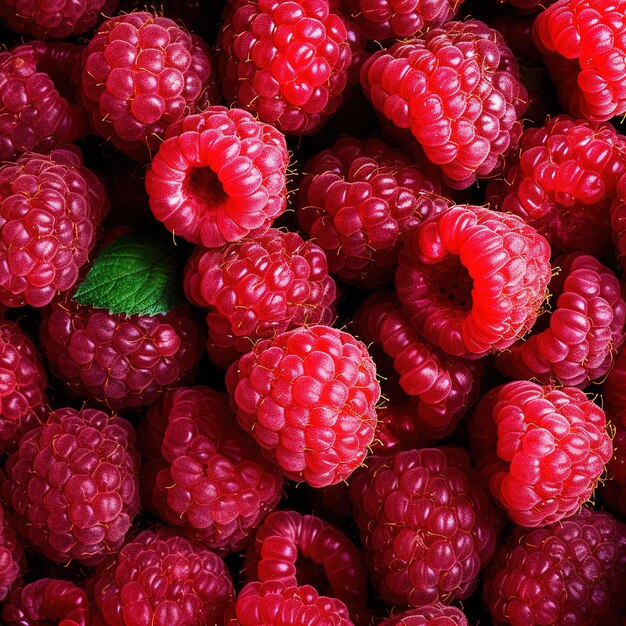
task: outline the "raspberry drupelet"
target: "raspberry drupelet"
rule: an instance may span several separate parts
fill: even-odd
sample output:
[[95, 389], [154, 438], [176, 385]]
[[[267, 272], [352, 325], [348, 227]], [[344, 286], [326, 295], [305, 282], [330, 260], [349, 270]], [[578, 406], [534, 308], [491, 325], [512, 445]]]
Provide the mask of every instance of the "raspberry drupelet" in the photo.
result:
[[7, 595], [22, 573], [25, 568], [24, 557], [22, 547], [17, 537], [17, 534], [11, 516], [1, 503], [0, 505], [0, 601], [4, 601]]
[[470, 626], [467, 618], [461, 610], [455, 607], [444, 605], [440, 603], [434, 603], [415, 609], [411, 609], [394, 615], [381, 622], [379, 626]]

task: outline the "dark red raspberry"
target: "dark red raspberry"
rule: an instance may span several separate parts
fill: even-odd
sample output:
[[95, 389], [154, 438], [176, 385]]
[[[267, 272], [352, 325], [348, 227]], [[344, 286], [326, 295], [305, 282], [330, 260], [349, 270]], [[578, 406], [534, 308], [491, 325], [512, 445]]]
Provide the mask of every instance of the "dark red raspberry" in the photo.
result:
[[43, 39], [48, 38], [64, 39], [73, 35], [79, 35], [91, 29], [102, 15], [111, 15], [117, 6], [119, 0], [80, 0], [69, 2], [52, 2], [48, 0], [0, 0], [0, 17], [9, 28], [19, 33], [28, 34], [35, 38]]
[[72, 145], [55, 148], [48, 156], [31, 153], [19, 157], [16, 162], [0, 165], [0, 303], [13, 307], [28, 304], [35, 307], [42, 307], [48, 304], [57, 293], [70, 289], [78, 279], [80, 269], [86, 262], [95, 243], [97, 231], [110, 206], [104, 188], [95, 174], [83, 166], [80, 150]]
[[555, 260], [555, 265], [562, 271], [552, 279], [550, 286], [552, 297], [556, 298], [556, 307], [547, 318], [540, 318], [541, 326], [527, 338], [512, 345], [509, 350], [498, 355], [496, 363], [501, 372], [512, 378], [533, 379], [542, 384], [554, 383], [571, 386], [585, 387], [592, 381], [600, 380], [612, 367], [617, 349], [623, 341], [626, 318], [626, 303], [622, 297], [620, 283], [611, 270], [603, 265], [593, 257], [579, 253], [573, 253]]
[[578, 388], [543, 386], [524, 380], [511, 382], [494, 388], [482, 398], [470, 419], [470, 439], [472, 452], [482, 479], [513, 521], [521, 526], [536, 527], [554, 523], [575, 513], [590, 497], [612, 454], [612, 445], [604, 412]]
[[298, 586], [280, 581], [268, 581], [264, 582], [252, 582], [246, 585], [238, 595], [233, 617], [226, 621], [226, 626], [300, 626], [304, 624], [312, 626], [352, 626], [353, 622], [349, 620], [347, 607], [337, 598], [320, 596], [314, 588], [309, 585]]
[[155, 217], [164, 223], [169, 230], [191, 242], [212, 248], [265, 232], [273, 220], [286, 209], [286, 171], [289, 159], [284, 136], [273, 127], [258, 121], [249, 113], [241, 109], [214, 106], [197, 115], [189, 115], [170, 128], [146, 175], [146, 188], [150, 198], [150, 206]]
[[323, 325], [293, 329], [274, 338], [257, 342], [252, 350], [231, 366], [227, 373], [226, 382], [240, 424], [290, 479], [305, 482], [315, 487], [322, 487], [345, 480], [362, 462], [373, 439], [376, 420], [375, 406], [380, 395], [375, 365], [365, 345], [348, 333]]
[[615, 195], [610, 208], [610, 219], [611, 235], [619, 262], [624, 266], [626, 257], [626, 173], [618, 182]]
[[538, 14], [534, 24], [533, 34], [535, 41], [542, 52], [551, 75], [557, 87], [559, 98], [564, 109], [573, 116], [595, 121], [606, 121], [612, 117], [626, 113], [626, 93], [624, 86], [626, 51], [626, 0], [561, 0]]
[[139, 508], [138, 479], [139, 457], [134, 447], [136, 434], [128, 421], [97, 410], [64, 408], [53, 411], [45, 422], [23, 436], [17, 451], [10, 455], [5, 466], [7, 477], [3, 487], [4, 500], [11, 503], [19, 532], [34, 546], [54, 562], [67, 563], [74, 559], [85, 565], [93, 565], [103, 560], [107, 554], [120, 548]]
[[218, 65], [225, 97], [229, 102], [258, 115], [261, 121], [272, 124], [285, 133], [308, 134], [318, 130], [341, 103], [352, 59], [348, 30], [342, 17], [329, 0], [308, 0], [304, 2], [282, 2], [278, 0], [233, 0], [228, 2], [224, 11], [224, 23], [218, 36]]
[[517, 216], [495, 212], [484, 208], [466, 205], [453, 207], [444, 213], [430, 219], [405, 240], [396, 275], [397, 295], [414, 328], [427, 340], [452, 355], [474, 358], [507, 348], [532, 327], [544, 300], [551, 273], [549, 245], [543, 236]]
[[461, 448], [425, 448], [400, 452], [390, 456], [374, 458], [365, 472], [359, 472], [351, 485], [354, 519], [359, 528], [372, 581], [381, 598], [388, 603], [419, 607], [438, 601], [447, 602], [468, 597], [476, 587], [479, 571], [490, 559], [496, 547], [496, 514], [470, 466], [468, 454]]
[[396, 43], [388, 49], [376, 52], [365, 63], [361, 72], [361, 83], [374, 108], [400, 128], [410, 128], [431, 161], [441, 166], [445, 181], [452, 187], [461, 189], [469, 186], [478, 178], [493, 176], [503, 166], [503, 155], [514, 150], [522, 131], [520, 117], [526, 109], [527, 92], [520, 81], [517, 62], [499, 32], [476, 20], [452, 21], [427, 32], [424, 37]]
[[501, 546], [485, 575], [483, 593], [495, 626], [526, 626], [530, 624], [548, 624], [556, 626], [584, 626], [594, 624], [620, 624], [626, 605], [624, 600], [623, 583], [626, 578], [626, 526], [617, 522], [613, 517], [606, 513], [584, 508], [574, 516], [545, 528], [532, 530], [516, 528]]
[[67, 82], [81, 50], [81, 47], [66, 43], [45, 43], [41, 41], [33, 41], [4, 51], [0, 51], [0, 161], [11, 161], [21, 154], [27, 152], [48, 152], [61, 143], [70, 143], [88, 134], [88, 123], [84, 110], [74, 102], [73, 88]]
[[603, 499], [615, 513], [623, 517], [626, 516], [626, 428], [612, 413], [610, 409], [606, 407], [607, 418], [614, 420], [611, 427], [614, 429], [613, 439], [614, 453], [607, 465], [607, 473], [606, 480], [602, 481], [599, 491]]
[[161, 141], [168, 127], [188, 114], [198, 112], [208, 103], [214, 103], [219, 99], [208, 45], [196, 35], [191, 35], [171, 19], [146, 12], [133, 12], [106, 19], [100, 26], [82, 54], [80, 89], [82, 101], [90, 116], [92, 127], [96, 134], [137, 160], [148, 160]]
[[90, 626], [91, 622], [90, 617], [89, 600], [85, 591], [70, 581], [50, 578], [41, 578], [33, 582], [13, 589], [6, 601], [2, 610], [2, 623], [6, 626], [39, 626], [43, 624], [58, 624], [62, 626]]
[[221, 624], [225, 609], [234, 599], [231, 575], [220, 557], [197, 542], [187, 539], [171, 529], [163, 527], [156, 530], [145, 530], [130, 541], [117, 553], [112, 555], [97, 568], [92, 584], [95, 603], [105, 626], [179, 626], [205, 626], [209, 624]]
[[380, 623], [379, 626], [470, 626], [467, 618], [462, 611], [457, 608], [436, 603], [424, 606], [416, 609], [412, 609], [396, 614]]
[[4, 600], [12, 586], [21, 574], [24, 567], [24, 557], [22, 548], [17, 538], [12, 519], [0, 503], [0, 601]]
[[605, 407], [613, 422], [621, 423], [626, 428], [626, 344], [623, 344], [615, 360], [613, 365], [609, 371], [603, 386], [602, 391]]
[[260, 524], [267, 513], [275, 508], [282, 496], [282, 475], [252, 447], [238, 426], [227, 395], [202, 386], [181, 388], [167, 392], [149, 408], [146, 419], [138, 428], [138, 450], [149, 462], [145, 467], [148, 477], [146, 482], [151, 498], [150, 502], [168, 524], [181, 528], [186, 535], [203, 543], [220, 554], [241, 550], [253, 529]]
[[193, 304], [210, 310], [207, 316], [209, 356], [213, 362], [224, 368], [251, 349], [258, 339], [271, 338], [294, 327], [315, 324], [331, 324], [335, 315], [333, 305], [336, 295], [336, 285], [328, 273], [327, 261], [323, 250], [311, 241], [306, 241], [295, 233], [270, 228], [265, 234], [235, 242], [214, 250], [197, 248], [187, 263], [184, 275], [185, 294]]
[[423, 219], [446, 210], [451, 202], [441, 196], [440, 184], [423, 174], [408, 158], [375, 137], [364, 141], [344, 136], [331, 147], [317, 154], [304, 167], [305, 175], [301, 178], [296, 204], [300, 227], [326, 252], [330, 272], [347, 282], [366, 287], [374, 287], [392, 281], [402, 237], [417, 226]]
[[521, 138], [520, 151], [509, 163], [502, 179], [490, 183], [487, 190], [487, 199], [493, 208], [518, 215], [548, 239], [554, 253], [562, 252], [583, 251], [596, 255], [604, 255], [610, 245], [610, 206], [615, 197], [618, 182], [626, 170], [626, 141], [609, 123], [595, 123], [574, 119], [567, 115], [559, 115], [548, 119], [543, 126], [526, 130]]
[[418, 419], [420, 403], [418, 399], [409, 397], [405, 403], [399, 404], [389, 403], [377, 410], [377, 423], [374, 441], [372, 445], [372, 452], [377, 455], [388, 455], [399, 451], [427, 447], [434, 444], [435, 439], [423, 426]]

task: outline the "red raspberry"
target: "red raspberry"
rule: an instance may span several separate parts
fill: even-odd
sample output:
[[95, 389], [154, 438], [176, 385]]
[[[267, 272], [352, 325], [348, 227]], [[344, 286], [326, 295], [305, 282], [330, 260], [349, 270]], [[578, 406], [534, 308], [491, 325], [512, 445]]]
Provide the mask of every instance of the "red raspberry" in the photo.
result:
[[470, 626], [467, 618], [461, 610], [455, 607], [446, 606], [439, 603], [435, 603], [396, 614], [380, 623], [379, 626]]
[[427, 340], [453, 355], [474, 358], [507, 348], [532, 327], [544, 300], [551, 273], [550, 248], [546, 240], [519, 217], [473, 206], [457, 206], [429, 220], [406, 240], [399, 257], [399, 266], [396, 276], [397, 295], [414, 328]]
[[476, 587], [479, 571], [490, 559], [496, 547], [495, 513], [470, 464], [468, 454], [461, 448], [426, 448], [401, 452], [388, 457], [376, 458], [351, 483], [351, 494], [355, 521], [360, 531], [372, 582], [383, 600], [389, 603], [419, 607], [437, 601], [447, 602], [468, 597]]
[[286, 209], [286, 170], [289, 159], [284, 136], [274, 128], [257, 120], [249, 113], [240, 109], [214, 106], [197, 115], [186, 116], [181, 122], [170, 127], [146, 175], [146, 188], [150, 198], [150, 206], [155, 217], [164, 223], [169, 230], [191, 242], [212, 248], [265, 232], [274, 218]]
[[617, 356], [613, 365], [609, 371], [603, 386], [602, 391], [605, 406], [607, 413], [611, 416], [613, 423], [620, 423], [626, 428], [626, 344], [623, 344]]
[[353, 621], [360, 611], [366, 611], [367, 599], [367, 573], [358, 549], [343, 532], [318, 517], [311, 515], [302, 515], [294, 511], [277, 511], [269, 514], [257, 531], [255, 538], [248, 551], [245, 572], [247, 581], [279, 581], [290, 587], [296, 585], [311, 585], [320, 593], [340, 600], [349, 608]]
[[330, 148], [317, 154], [304, 167], [305, 174], [300, 181], [297, 202], [297, 213], [300, 226], [327, 254], [329, 270], [344, 281], [367, 287], [375, 287], [392, 280], [403, 235], [412, 230], [424, 219], [447, 209], [450, 202], [440, 195], [440, 185], [425, 175], [406, 157], [378, 139], [372, 138], [364, 141], [344, 136]]
[[477, 468], [492, 494], [516, 524], [531, 527], [552, 524], [575, 513], [583, 503], [589, 499], [612, 454], [612, 446], [604, 412], [579, 389], [571, 387], [542, 386], [526, 380], [511, 382], [494, 388], [483, 397], [470, 419], [470, 439], [472, 452], [478, 463]]
[[559, 252], [584, 251], [594, 255], [603, 255], [610, 245], [610, 206], [615, 197], [618, 182], [626, 170], [626, 141], [609, 123], [595, 123], [574, 119], [565, 114], [550, 118], [541, 128], [529, 128], [522, 136], [519, 153], [509, 163], [503, 178], [490, 183], [487, 190], [487, 199], [493, 208], [518, 215], [548, 239], [554, 253]]
[[107, 19], [102, 23], [82, 54], [80, 87], [82, 101], [89, 114], [94, 132], [136, 160], [147, 160], [159, 144], [168, 127], [190, 113], [195, 113], [207, 104], [218, 100], [208, 45], [196, 35], [191, 35], [171, 19], [146, 12], [132, 12]]
[[443, 27], [429, 30], [424, 37], [394, 44], [389, 49], [376, 52], [366, 62], [361, 71], [361, 83], [374, 108], [400, 128], [410, 128], [431, 161], [441, 166], [445, 181], [452, 187], [460, 189], [470, 186], [477, 178], [493, 176], [503, 165], [503, 156], [515, 148], [522, 131], [521, 123], [518, 119], [526, 109], [527, 92], [520, 82], [517, 62], [499, 32], [476, 20], [447, 22]]
[[579, 253], [573, 253], [554, 261], [563, 270], [551, 281], [551, 291], [556, 300], [556, 307], [545, 322], [548, 327], [538, 330], [525, 340], [513, 344], [509, 350], [498, 355], [496, 363], [501, 372], [512, 378], [534, 379], [541, 384], [555, 383], [571, 386], [585, 387], [592, 381], [600, 379], [611, 369], [617, 349], [624, 339], [624, 328], [626, 321], [626, 303], [622, 297], [620, 284], [614, 273], [593, 257]]
[[12, 503], [19, 532], [46, 556], [55, 562], [66, 563], [74, 559], [85, 565], [93, 565], [103, 560], [108, 553], [119, 549], [139, 508], [138, 480], [139, 457], [134, 447], [136, 434], [128, 421], [97, 410], [64, 408], [53, 411], [46, 422], [29, 432], [21, 439], [18, 450], [9, 456], [5, 468], [7, 476], [3, 489], [5, 501]]
[[594, 121], [606, 121], [612, 117], [626, 113], [626, 93], [622, 82], [626, 72], [624, 68], [626, 57], [626, 0], [561, 0], [538, 14], [534, 24], [533, 36], [542, 53], [551, 75], [557, 87], [559, 98], [565, 110], [572, 115]]
[[235, 600], [231, 576], [222, 559], [205, 547], [180, 535], [174, 530], [164, 527], [156, 530], [145, 530], [130, 541], [117, 553], [112, 555], [97, 568], [93, 582], [93, 596], [104, 623], [108, 626], [183, 626], [205, 626], [209, 624], [220, 624], [227, 605]]
[[0, 0], [0, 16], [7, 27], [19, 33], [28, 34], [35, 38], [41, 39], [50, 38], [62, 39], [75, 35], [79, 35], [91, 29], [102, 15], [109, 15], [117, 8], [118, 0], [81, 0], [70, 2], [52, 2], [48, 0]]
[[226, 621], [226, 626], [300, 626], [304, 624], [312, 626], [352, 626], [353, 623], [349, 620], [347, 607], [338, 599], [319, 595], [315, 589], [308, 585], [298, 586], [280, 581], [268, 581], [264, 582], [252, 582], [246, 585], [238, 595], [233, 617]]
[[483, 594], [492, 616], [494, 625], [527, 626], [531, 624], [548, 624], [556, 626], [584, 626], [594, 624], [619, 624], [625, 608], [623, 583], [626, 578], [626, 527], [606, 513], [583, 508], [579, 513], [547, 528], [529, 530], [517, 527], [500, 547], [485, 576]]
[[251, 532], [278, 503], [282, 495], [282, 475], [254, 449], [238, 427], [227, 396], [207, 387], [180, 387], [167, 392], [148, 409], [147, 417], [138, 430], [139, 452], [150, 461], [145, 468], [153, 477], [146, 481], [154, 507], [168, 524], [181, 528], [186, 535], [203, 543], [220, 554], [241, 550], [248, 539]]
[[0, 161], [12, 161], [25, 152], [48, 152], [61, 143], [70, 143], [88, 134], [88, 125], [85, 113], [74, 101], [73, 87], [68, 85], [68, 78], [81, 50], [78, 46], [66, 43], [45, 43], [41, 41], [34, 41], [0, 52]]
[[615, 195], [610, 208], [610, 220], [611, 234], [612, 238], [619, 262], [624, 266], [626, 254], [626, 173], [618, 182]]
[[377, 423], [374, 441], [372, 445], [372, 452], [377, 455], [388, 455], [400, 451], [432, 446], [435, 439], [418, 420], [420, 401], [414, 398], [409, 398], [405, 403], [399, 404], [390, 403], [377, 410]]
[[346, 332], [324, 325], [296, 328], [271, 339], [258, 341], [252, 350], [228, 369], [226, 382], [240, 424], [262, 448], [265, 454], [277, 464], [289, 479], [306, 482], [314, 487], [322, 487], [345, 480], [362, 462], [373, 439], [376, 420], [375, 406], [380, 395], [375, 366], [365, 345]]
[[90, 626], [91, 622], [90, 618], [89, 601], [84, 590], [69, 581], [50, 578], [41, 578], [33, 582], [13, 589], [2, 609], [2, 621], [5, 626], [36, 626], [53, 623], [62, 626]]
[[21, 156], [15, 163], [0, 164], [0, 303], [13, 307], [28, 304], [35, 307], [44, 307], [59, 293], [70, 289], [78, 279], [80, 269], [86, 262], [95, 243], [97, 230], [110, 206], [103, 186], [93, 172], [83, 166], [80, 150], [72, 145], [54, 149], [48, 156], [30, 153]]
[[[626, 516], [626, 427], [622, 425], [619, 421], [614, 419], [612, 426], [614, 430], [613, 440], [614, 452], [613, 456], [609, 461], [607, 465], [607, 479], [601, 483], [599, 490], [602, 496], [603, 501], [607, 503], [611, 509], [622, 516]], [[606, 407], [607, 418], [615, 418], [610, 409]]]
[[4, 600], [12, 586], [21, 574], [24, 564], [24, 557], [22, 548], [17, 538], [12, 520], [2, 504], [0, 504], [0, 601]]
[[278, 0], [233, 0], [228, 2], [224, 11], [224, 23], [218, 35], [218, 65], [225, 97], [228, 101], [257, 114], [262, 121], [273, 124], [285, 133], [308, 134], [319, 130], [341, 103], [352, 59], [348, 30], [343, 18], [337, 13], [329, 0], [310, 0], [295, 2], [282, 2]]
[[185, 295], [194, 305], [210, 309], [206, 319], [209, 332], [208, 350], [211, 360], [225, 369], [235, 360], [250, 350], [258, 339], [271, 338], [294, 327], [313, 324], [331, 324], [335, 315], [333, 305], [336, 295], [336, 283], [329, 277], [325, 253], [314, 243], [303, 239], [296, 233], [270, 229], [265, 234], [230, 244], [216, 250], [197, 248], [187, 263], [184, 276]]

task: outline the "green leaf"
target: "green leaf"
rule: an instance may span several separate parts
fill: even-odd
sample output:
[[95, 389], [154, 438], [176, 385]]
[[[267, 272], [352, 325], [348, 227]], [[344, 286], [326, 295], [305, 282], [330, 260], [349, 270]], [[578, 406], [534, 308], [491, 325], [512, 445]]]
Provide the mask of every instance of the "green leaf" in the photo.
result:
[[122, 313], [129, 315], [154, 315], [168, 312], [183, 301], [179, 286], [177, 261], [172, 251], [162, 244], [151, 238], [136, 234], [126, 234], [119, 237], [102, 250], [73, 296], [74, 300], [80, 304], [108, 310], [111, 314]]

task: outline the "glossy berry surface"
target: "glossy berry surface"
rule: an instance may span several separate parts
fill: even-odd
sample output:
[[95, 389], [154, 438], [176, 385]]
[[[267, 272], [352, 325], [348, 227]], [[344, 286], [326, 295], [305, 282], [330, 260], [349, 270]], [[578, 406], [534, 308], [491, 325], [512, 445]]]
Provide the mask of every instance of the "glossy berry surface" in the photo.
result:
[[0, 600], [4, 600], [12, 587], [23, 572], [25, 563], [21, 544], [18, 538], [16, 530], [11, 516], [4, 507], [0, 504]]
[[461, 610], [455, 607], [443, 605], [439, 603], [431, 604], [415, 609], [411, 609], [397, 614], [381, 622], [379, 626], [469, 626], [469, 622]]

